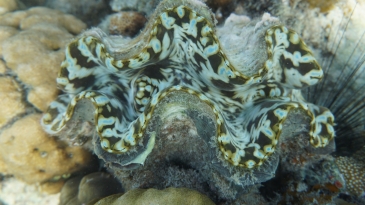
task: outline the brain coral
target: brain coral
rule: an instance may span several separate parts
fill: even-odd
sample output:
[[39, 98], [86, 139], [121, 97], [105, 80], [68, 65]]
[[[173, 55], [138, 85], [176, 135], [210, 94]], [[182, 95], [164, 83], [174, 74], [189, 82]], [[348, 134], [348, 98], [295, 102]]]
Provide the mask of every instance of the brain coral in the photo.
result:
[[1, 99], [0, 120], [0, 172], [14, 176], [29, 183], [44, 182], [58, 176], [70, 173], [80, 169], [92, 159], [90, 153], [78, 147], [71, 148], [64, 143], [52, 138], [42, 130], [39, 122], [41, 114], [47, 106], [58, 94], [54, 80], [57, 74], [58, 67], [64, 56], [63, 51], [66, 44], [74, 35], [80, 32], [85, 28], [85, 24], [73, 17], [54, 10], [39, 7], [26, 10], [20, 10], [0, 15], [0, 95]]
[[[217, 162], [215, 172], [210, 176], [217, 178], [227, 177], [236, 184], [241, 186], [249, 184], [242, 173], [254, 173], [260, 180], [254, 179], [253, 183], [272, 177], [261, 177], [268, 174], [268, 167], [275, 167], [273, 161], [277, 161], [276, 149], [287, 118], [293, 110], [299, 111], [303, 117], [308, 117], [308, 140], [313, 147], [319, 148], [326, 147], [334, 137], [334, 117], [328, 109], [306, 102], [301, 95], [301, 89], [318, 83], [323, 77], [323, 72], [311, 51], [296, 32], [281, 25], [276, 25], [271, 22], [257, 23], [253, 37], [258, 44], [252, 48], [251, 55], [257, 52], [261, 61], [255, 68], [245, 67], [236, 67], [225, 53], [215, 33], [214, 20], [208, 8], [199, 1], [167, 1], [160, 4], [142, 34], [127, 45], [122, 45], [117, 37], [110, 38], [98, 29], [89, 30], [69, 44], [57, 78], [58, 85], [66, 94], [60, 95], [50, 106], [41, 123], [47, 132], [79, 144], [93, 141], [93, 149], [106, 163], [110, 167], [122, 170], [138, 169], [142, 165], [158, 161], [153, 159], [157, 152], [163, 153], [171, 149], [158, 149], [164, 141], [160, 132], [164, 123], [158, 123], [158, 118], [166, 118], [165, 111], [159, 112], [158, 108], [170, 112], [169, 107], [174, 107], [182, 114], [189, 117], [193, 124], [204, 129], [197, 129], [198, 138], [184, 144], [175, 145], [178, 154], [192, 152], [200, 146], [208, 149], [209, 156], [195, 155], [200, 159], [213, 157]], [[179, 103], [160, 106], [164, 100], [168, 101], [176, 95], [188, 95], [185, 108]], [[189, 106], [189, 100], [204, 104], [208, 109]], [[167, 139], [174, 139], [174, 135], [166, 135]], [[204, 113], [209, 116], [204, 118]]]

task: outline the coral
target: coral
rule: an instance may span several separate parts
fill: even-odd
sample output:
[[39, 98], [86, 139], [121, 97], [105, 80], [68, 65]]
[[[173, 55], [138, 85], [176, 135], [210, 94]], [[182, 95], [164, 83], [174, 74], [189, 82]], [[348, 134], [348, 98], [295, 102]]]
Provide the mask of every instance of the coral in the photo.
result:
[[39, 187], [36, 185], [30, 185], [15, 178], [11, 177], [6, 177], [5, 179], [1, 179], [0, 183], [0, 187], [1, 191], [0, 194], [0, 204], [3, 205], [38, 205], [42, 204], [53, 205], [59, 205], [59, 198], [60, 194], [54, 194], [50, 195], [39, 191]]
[[22, 102], [22, 94], [20, 91], [20, 87], [18, 83], [11, 77], [0, 77], [0, 99], [2, 99], [1, 103], [3, 107], [0, 111], [0, 127], [4, 126], [4, 125], [16, 116], [20, 114], [25, 112], [26, 106], [24, 102]]
[[213, 205], [214, 203], [207, 197], [200, 193], [196, 191], [184, 188], [169, 188], [164, 190], [148, 189], [137, 189], [129, 191], [124, 194], [118, 194], [107, 197], [93, 203], [93, 204], [97, 204], [101, 205], [106, 204], [110, 205], [123, 204], [170, 204], [193, 205]]
[[70, 147], [64, 146], [53, 138], [51, 138], [44, 132], [39, 124], [41, 114], [30, 114], [18, 120], [10, 127], [3, 130], [2, 131], [0, 139], [0, 160], [4, 162], [5, 166], [0, 172], [13, 175], [17, 178], [29, 183], [44, 182], [56, 176], [74, 172], [84, 167], [84, 164], [90, 163], [91, 157], [84, 149], [77, 147]]
[[[68, 41], [72, 38], [74, 34], [78, 33], [85, 28], [85, 24], [78, 20], [72, 16], [63, 14], [54, 10], [43, 8], [33, 8], [26, 11], [21, 11], [5, 14], [0, 17], [1, 27], [0, 33], [4, 33], [0, 39], [1, 49], [1, 54], [6, 65], [19, 79], [28, 89], [26, 100], [40, 110], [45, 111], [49, 103], [57, 96], [58, 92], [54, 79], [57, 74], [57, 68], [64, 57], [63, 48]], [[19, 27], [20, 31], [15, 30]]]
[[147, 20], [144, 16], [137, 12], [119, 12], [119, 13], [111, 15], [109, 21], [110, 21], [109, 26], [109, 33], [113, 35], [120, 35], [133, 37], [134, 36], [142, 29], [145, 24]]
[[18, 8], [17, 1], [15, 0], [0, 0], [0, 15], [4, 13], [12, 11], [17, 9]]
[[98, 199], [114, 194], [122, 192], [121, 185], [109, 174], [101, 172], [95, 172], [85, 176], [81, 176], [70, 179], [66, 182], [61, 191], [60, 201], [60, 205], [71, 205], [84, 204], [88, 203], [93, 200]]
[[340, 171], [344, 176], [346, 183], [346, 187], [348, 191], [355, 195], [360, 196], [364, 196], [365, 194], [365, 165], [351, 157], [338, 157], [337, 159], [336, 157], [336, 162]]
[[0, 60], [0, 75], [4, 75], [6, 71], [6, 67], [4, 62], [2, 61], [4, 60]]
[[[333, 157], [328, 157], [318, 162], [314, 162], [309, 166], [302, 166], [300, 170], [292, 170], [282, 169], [278, 170], [276, 179], [271, 180], [263, 183], [263, 185], [260, 189], [262, 195], [266, 198], [271, 200], [275, 204], [338, 204], [334, 202], [338, 199], [341, 192], [343, 193], [345, 184], [339, 171]], [[281, 167], [285, 168], [286, 164]]]
[[85, 24], [73, 17], [54, 10], [41, 7], [11, 12], [0, 15], [0, 96], [1, 100], [0, 119], [0, 173], [12, 175], [19, 179], [28, 183], [39, 183], [39, 188], [44, 191], [50, 193], [58, 192], [63, 184], [62, 179], [71, 173], [83, 169], [91, 160], [91, 154], [80, 147], [72, 148], [45, 133], [39, 124], [41, 112], [45, 110], [48, 103], [53, 100], [59, 94], [54, 81], [57, 75], [58, 67], [64, 57], [63, 49], [68, 41], [77, 33], [85, 28]]

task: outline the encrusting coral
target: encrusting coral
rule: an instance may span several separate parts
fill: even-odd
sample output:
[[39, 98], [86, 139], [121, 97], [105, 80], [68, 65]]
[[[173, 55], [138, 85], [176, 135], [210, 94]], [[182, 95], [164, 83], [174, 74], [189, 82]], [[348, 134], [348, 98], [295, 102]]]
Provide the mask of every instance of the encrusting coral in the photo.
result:
[[[122, 170], [143, 170], [139, 165], [148, 165], [161, 149], [155, 148], [160, 146], [162, 136], [159, 132], [162, 124], [158, 123], [158, 118], [164, 118], [163, 113], [156, 111], [163, 100], [170, 101], [171, 96], [185, 94], [208, 107], [205, 111], [198, 108], [183, 108], [179, 109], [197, 126], [198, 139], [206, 146], [208, 157], [203, 154], [195, 155], [196, 158], [210, 158], [218, 163], [211, 165], [207, 165], [206, 160], [201, 160], [202, 165], [214, 166], [206, 170], [213, 170], [210, 176], [218, 181], [224, 179], [241, 186], [257, 183], [271, 178], [278, 160], [275, 150], [284, 127], [283, 125], [292, 110], [300, 110], [302, 116], [309, 118], [308, 140], [313, 147], [320, 148], [326, 147], [334, 137], [333, 123], [334, 117], [328, 109], [306, 102], [300, 93], [300, 89], [316, 84], [323, 76], [323, 72], [310, 50], [296, 32], [280, 25], [275, 25], [269, 22], [257, 24], [253, 29], [257, 31], [254, 36], [259, 45], [249, 51], [259, 53], [261, 62], [256, 68], [236, 67], [225, 54], [214, 31], [214, 20], [208, 8], [199, 1], [186, 1], [176, 2], [167, 0], [160, 4], [145, 29], [139, 36], [127, 44], [122, 45], [117, 38], [109, 38], [98, 29], [91, 29], [69, 44], [57, 80], [58, 86], [67, 94], [61, 95], [52, 103], [41, 122], [47, 132], [81, 144], [92, 141], [94, 151], [108, 166], [121, 175], [128, 173]], [[199, 129], [199, 120], [204, 113], [209, 113], [205, 120], [213, 127], [207, 130]], [[257, 177], [251, 181], [243, 173], [250, 173]], [[187, 141], [185, 151], [192, 153], [201, 151], [191, 151]], [[165, 106], [181, 108], [181, 103]]]
[[65, 143], [50, 137], [43, 130], [39, 123], [42, 111], [46, 110], [48, 104], [55, 99], [59, 92], [54, 81], [57, 75], [59, 65], [64, 57], [64, 47], [75, 34], [79, 33], [86, 27], [84, 23], [69, 15], [47, 8], [38, 7], [27, 10], [21, 10], [0, 14], [0, 95], [1, 99], [0, 120], [0, 173], [14, 176], [19, 179], [28, 183], [42, 183], [41, 188], [53, 193], [58, 192], [62, 183], [58, 183], [54, 180], [64, 177], [85, 167], [92, 160], [91, 153], [80, 147], [70, 147]]

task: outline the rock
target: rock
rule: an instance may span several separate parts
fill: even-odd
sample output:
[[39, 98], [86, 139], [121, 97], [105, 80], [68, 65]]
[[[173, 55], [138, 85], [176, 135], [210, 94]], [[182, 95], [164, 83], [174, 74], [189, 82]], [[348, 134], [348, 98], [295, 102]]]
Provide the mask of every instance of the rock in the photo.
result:
[[65, 185], [62, 189], [60, 199], [60, 205], [70, 205], [85, 204], [93, 200], [98, 199], [114, 194], [122, 192], [122, 188], [120, 184], [115, 180], [113, 176], [107, 173], [100, 172], [96, 172], [87, 175], [83, 177], [79, 176], [71, 179], [67, 181]]
[[110, 17], [109, 29], [109, 33], [113, 35], [120, 35], [133, 37], [134, 36], [143, 28], [147, 20], [143, 15], [137, 12], [120, 12], [116, 14], [112, 14]]

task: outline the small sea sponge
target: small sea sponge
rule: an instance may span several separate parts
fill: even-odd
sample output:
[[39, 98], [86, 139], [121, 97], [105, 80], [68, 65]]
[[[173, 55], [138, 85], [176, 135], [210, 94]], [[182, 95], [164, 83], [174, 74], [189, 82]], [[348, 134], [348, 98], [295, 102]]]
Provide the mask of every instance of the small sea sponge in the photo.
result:
[[196, 191], [184, 188], [168, 188], [163, 190], [149, 189], [137, 189], [129, 191], [124, 194], [118, 194], [107, 197], [95, 202], [92, 204], [99, 205], [106, 205], [129, 204], [169, 204], [192, 205], [214, 205], [214, 203], [206, 196]]
[[346, 187], [349, 192], [358, 196], [364, 196], [365, 192], [365, 165], [359, 161], [358, 161], [351, 157], [338, 157], [336, 160], [337, 165], [344, 177], [346, 182]]
[[68, 147], [61, 143], [57, 142], [55, 138], [50, 138], [42, 129], [39, 123], [41, 115], [39, 114], [31, 114], [17, 121], [10, 127], [3, 130], [0, 137], [0, 161], [3, 161], [4, 166], [0, 172], [6, 174], [11, 174], [20, 179], [28, 183], [33, 183], [46, 181], [56, 176], [74, 172], [83, 168], [85, 164], [89, 163], [92, 158], [88, 152], [79, 147]]

